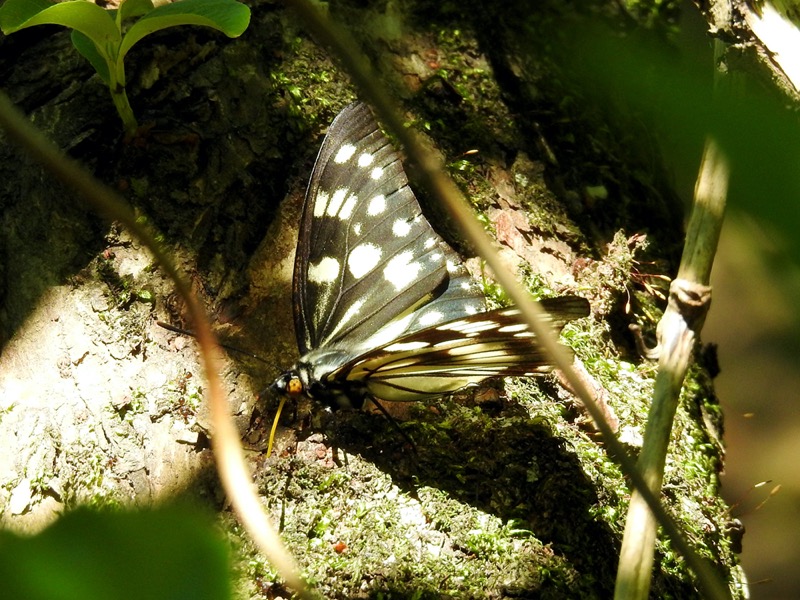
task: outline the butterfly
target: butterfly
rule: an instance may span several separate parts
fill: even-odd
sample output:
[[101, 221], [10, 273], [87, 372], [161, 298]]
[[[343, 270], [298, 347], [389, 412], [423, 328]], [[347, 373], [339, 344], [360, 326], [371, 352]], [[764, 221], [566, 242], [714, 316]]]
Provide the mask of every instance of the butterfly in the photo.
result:
[[[515, 308], [486, 309], [485, 297], [454, 250], [431, 227], [410, 187], [399, 154], [380, 130], [368, 106], [356, 102], [344, 108], [330, 126], [314, 165], [303, 207], [293, 275], [294, 325], [301, 358], [272, 384], [271, 389], [286, 396], [304, 395], [333, 408], [348, 407], [360, 408], [367, 399], [402, 402], [437, 398], [493, 376], [529, 376], [549, 370], [549, 361]], [[560, 330], [568, 321], [589, 315], [589, 304], [584, 298], [566, 296], [540, 301], [553, 327]]]

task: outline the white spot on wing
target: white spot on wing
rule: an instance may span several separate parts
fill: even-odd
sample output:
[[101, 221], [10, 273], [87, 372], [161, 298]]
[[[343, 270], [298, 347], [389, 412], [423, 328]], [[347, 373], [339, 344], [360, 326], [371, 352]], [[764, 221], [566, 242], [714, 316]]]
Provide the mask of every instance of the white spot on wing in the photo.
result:
[[339, 261], [331, 257], [323, 257], [317, 265], [310, 264], [308, 268], [308, 279], [313, 282], [319, 284], [323, 284], [330, 283], [336, 280], [340, 271], [340, 266]]
[[469, 304], [464, 306], [464, 308], [465, 312], [469, 315], [473, 315], [478, 313], [479, 312], [477, 308], [474, 306]]
[[343, 328], [351, 320], [358, 315], [365, 301], [366, 300], [358, 300], [350, 306], [336, 325], [336, 327], [320, 342], [323, 344], [334, 338]]
[[385, 196], [381, 194], [374, 197], [369, 203], [367, 209], [367, 214], [371, 216], [375, 216], [381, 214], [385, 210], [386, 206], [386, 201]]
[[327, 216], [336, 216], [338, 212], [348, 193], [348, 189], [344, 188], [340, 188], [335, 191], [328, 204], [326, 212]]
[[374, 156], [370, 154], [362, 153], [359, 157], [357, 163], [359, 167], [366, 167], [370, 165], [374, 160]]
[[[398, 343], [392, 344], [383, 349], [387, 350], [385, 351], [396, 352], [409, 351], [421, 349], [429, 346], [430, 344], [428, 342], [420, 341], [413, 342]], [[396, 368], [396, 365], [393, 365], [393, 368]]]
[[485, 344], [468, 344], [470, 345], [461, 346], [449, 349], [447, 353], [452, 356], [457, 356], [477, 354], [478, 352], [485, 351], [490, 347]]
[[432, 237], [425, 240], [424, 247], [425, 249], [429, 249], [434, 246], [436, 243], [436, 239]]
[[346, 220], [350, 218], [357, 203], [358, 199], [355, 194], [351, 194], [347, 199], [339, 212], [338, 217], [342, 220]]
[[464, 320], [460, 320], [447, 323], [437, 328], [442, 331], [449, 330], [457, 331], [469, 336], [476, 334], [479, 332], [496, 328], [497, 324], [493, 321], [487, 320], [472, 322]]
[[410, 313], [403, 318], [392, 321], [380, 329], [372, 336], [359, 346], [363, 349], [371, 350], [382, 346], [389, 343], [397, 338], [404, 333], [414, 313]]
[[342, 164], [349, 160], [352, 157], [356, 150], [356, 147], [351, 144], [343, 144], [338, 151], [334, 157], [333, 161], [338, 164]]
[[369, 243], [357, 245], [350, 253], [347, 260], [349, 271], [355, 278], [359, 279], [372, 270], [377, 265], [381, 258], [382, 252], [377, 246]]
[[371, 171], [370, 176], [373, 180], [377, 180], [381, 178], [383, 174], [384, 170], [384, 169], [380, 167], [376, 167]]
[[468, 323], [464, 320], [459, 320], [457, 321], [452, 321], [441, 326], [437, 327], [437, 330], [444, 331], [453, 330], [458, 331]]
[[527, 330], [528, 326], [525, 324], [513, 324], [515, 325], [510, 325], [499, 328], [497, 332], [504, 333], [519, 332]]
[[405, 288], [416, 279], [418, 274], [421, 269], [421, 264], [417, 262], [412, 262], [413, 254], [411, 251], [405, 251], [392, 258], [384, 269], [384, 278], [393, 285], [396, 291], [400, 291]]
[[434, 347], [438, 349], [438, 348], [442, 348], [462, 344], [468, 341], [467, 338], [454, 338], [437, 343]]
[[359, 313], [365, 301], [363, 299], [355, 302], [350, 306], [341, 319], [336, 329], [338, 330], [341, 326]]
[[423, 326], [429, 326], [433, 325], [438, 322], [443, 318], [443, 314], [441, 312], [433, 310], [422, 315], [419, 319], [419, 324]]
[[431, 262], [439, 262], [443, 257], [441, 253], [437, 252], [433, 254], [432, 254], [430, 258]]
[[320, 217], [324, 214], [330, 197], [328, 193], [323, 191], [319, 191], [315, 199], [314, 208], [314, 213], [313, 213], [315, 217]]
[[352, 227], [353, 231], [356, 236], [360, 236], [361, 234], [362, 228], [362, 224], [359, 222], [355, 222]]
[[449, 349], [447, 353], [452, 356], [462, 356], [466, 357], [460, 362], [473, 362], [478, 363], [494, 359], [503, 358], [509, 355], [507, 352], [501, 349], [489, 349], [489, 346], [482, 344], [470, 345]]
[[460, 331], [467, 334], [476, 333], [493, 329], [497, 328], [497, 323], [487, 320], [485, 321], [480, 321], [472, 323], [468, 326], [461, 329]]
[[393, 224], [392, 230], [394, 235], [397, 237], [402, 237], [407, 236], [411, 229], [411, 224], [407, 220], [403, 219], [397, 219]]

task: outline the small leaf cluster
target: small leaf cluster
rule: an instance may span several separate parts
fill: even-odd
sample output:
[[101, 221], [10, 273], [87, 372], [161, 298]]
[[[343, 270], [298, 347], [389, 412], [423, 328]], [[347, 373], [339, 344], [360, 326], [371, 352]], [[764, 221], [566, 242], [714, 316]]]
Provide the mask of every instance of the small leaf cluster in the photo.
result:
[[135, 136], [138, 126], [127, 97], [124, 59], [132, 47], [147, 35], [176, 25], [199, 25], [214, 28], [231, 37], [239, 37], [250, 23], [250, 8], [235, 0], [184, 0], [156, 7], [151, 0], [124, 0], [118, 9], [106, 10], [88, 0], [71, 0], [55, 4], [47, 0], [7, 0], [0, 8], [0, 30], [6, 35], [36, 25], [56, 24], [72, 28], [71, 40], [77, 51], [88, 60], [108, 87], [115, 105], [124, 125], [127, 137]]

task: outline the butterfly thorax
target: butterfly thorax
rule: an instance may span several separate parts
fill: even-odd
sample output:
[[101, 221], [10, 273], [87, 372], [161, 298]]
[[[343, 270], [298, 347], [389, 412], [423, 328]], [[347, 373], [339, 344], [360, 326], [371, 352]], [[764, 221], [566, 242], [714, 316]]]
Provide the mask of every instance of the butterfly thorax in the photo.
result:
[[341, 382], [332, 381], [330, 375], [351, 357], [350, 353], [334, 348], [312, 350], [305, 355], [291, 368], [276, 379], [272, 387], [274, 391], [296, 397], [302, 395], [317, 401], [335, 410], [341, 408], [361, 408], [367, 395], [367, 387], [363, 384], [351, 381]]

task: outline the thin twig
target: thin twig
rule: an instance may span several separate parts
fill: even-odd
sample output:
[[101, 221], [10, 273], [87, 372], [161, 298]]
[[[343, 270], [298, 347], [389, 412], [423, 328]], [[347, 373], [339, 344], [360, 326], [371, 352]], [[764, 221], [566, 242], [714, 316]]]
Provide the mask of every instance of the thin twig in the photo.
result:
[[[713, 139], [707, 139], [695, 194], [695, 200], [678, 278], [672, 281], [668, 306], [658, 328], [660, 353], [658, 373], [638, 466], [653, 493], [660, 492], [673, 421], [684, 379], [711, 300], [711, 289], [708, 285], [714, 255], [721, 228], [729, 176], [728, 160]], [[658, 524], [637, 489], [632, 496], [628, 512], [620, 557], [615, 596], [619, 599], [639, 598], [647, 599], [649, 592], [656, 534]]]
[[[638, 465], [653, 494], [660, 493], [672, 427], [683, 383], [711, 301], [710, 276], [722, 226], [730, 176], [729, 160], [713, 137], [708, 137], [706, 141], [695, 190], [695, 197], [677, 278], [671, 284], [668, 306], [658, 326], [659, 367]], [[648, 508], [638, 488], [632, 496], [626, 520], [614, 598], [647, 600], [649, 593], [658, 522]], [[717, 39], [714, 53], [719, 60], [726, 47]], [[718, 87], [724, 84], [724, 76], [717, 70], [715, 81]]]

